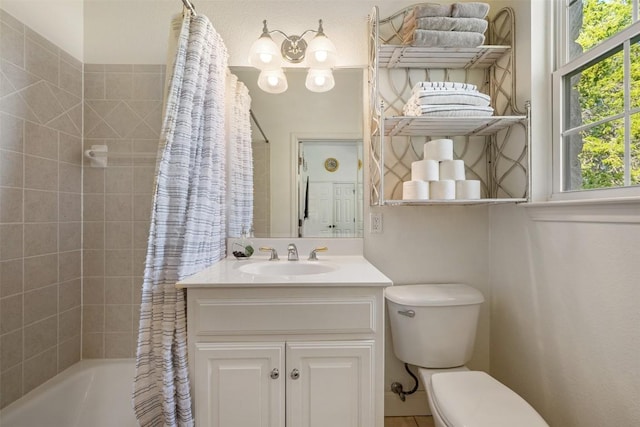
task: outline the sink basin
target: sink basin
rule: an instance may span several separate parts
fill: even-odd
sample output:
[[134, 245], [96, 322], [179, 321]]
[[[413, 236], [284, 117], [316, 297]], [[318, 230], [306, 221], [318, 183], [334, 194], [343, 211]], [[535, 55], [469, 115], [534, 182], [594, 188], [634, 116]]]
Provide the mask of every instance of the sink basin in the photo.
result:
[[262, 261], [240, 265], [239, 270], [244, 273], [256, 275], [273, 276], [311, 275], [326, 273], [337, 270], [337, 266], [330, 264], [316, 262], [294, 261]]

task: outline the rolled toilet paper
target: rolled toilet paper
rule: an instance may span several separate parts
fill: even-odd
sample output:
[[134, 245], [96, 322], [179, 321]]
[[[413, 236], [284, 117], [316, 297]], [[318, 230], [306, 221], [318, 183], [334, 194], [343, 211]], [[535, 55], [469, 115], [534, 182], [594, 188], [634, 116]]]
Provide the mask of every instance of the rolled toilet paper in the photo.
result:
[[435, 160], [421, 160], [419, 161], [412, 162], [411, 167], [411, 179], [414, 181], [434, 181], [439, 179], [439, 162]]
[[456, 199], [465, 200], [473, 200], [480, 199], [481, 194], [480, 189], [481, 188], [479, 180], [457, 180], [456, 183]]
[[465, 166], [463, 160], [447, 160], [440, 162], [439, 180], [465, 180]]
[[453, 160], [453, 141], [449, 139], [437, 139], [425, 143], [423, 149], [424, 156], [422, 157], [426, 160], [435, 160], [440, 161], [449, 160]]
[[456, 198], [456, 192], [455, 194], [456, 185], [456, 181], [452, 180], [441, 180], [439, 181], [432, 181], [429, 183], [430, 187], [430, 199], [435, 200], [452, 200]]
[[428, 182], [420, 180], [414, 180], [410, 181], [403, 182], [403, 200], [424, 200], [429, 199], [429, 186]]

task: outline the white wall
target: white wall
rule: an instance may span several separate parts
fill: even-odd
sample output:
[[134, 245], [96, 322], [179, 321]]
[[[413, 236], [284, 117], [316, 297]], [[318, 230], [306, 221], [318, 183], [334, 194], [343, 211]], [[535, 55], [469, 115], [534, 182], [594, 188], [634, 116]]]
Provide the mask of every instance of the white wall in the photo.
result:
[[[491, 213], [491, 373], [520, 393], [539, 410], [551, 426], [568, 427], [632, 426], [640, 424], [640, 311], [637, 306], [640, 299], [640, 225], [637, 213], [640, 209], [640, 202], [629, 208], [636, 210], [624, 221], [637, 221], [633, 223], [608, 222], [614, 218], [599, 217], [596, 222], [567, 222], [572, 218], [563, 212], [548, 219], [549, 207], [529, 208], [511, 206], [493, 207]], [[534, 221], [533, 215], [550, 221]], [[584, 212], [593, 213], [593, 207]], [[612, 213], [619, 215], [618, 207]]]
[[81, 61], [83, 60], [83, 45], [84, 39], [83, 34], [84, 30], [83, 9], [84, 4], [82, 0], [0, 0], [0, 7], [53, 43]]

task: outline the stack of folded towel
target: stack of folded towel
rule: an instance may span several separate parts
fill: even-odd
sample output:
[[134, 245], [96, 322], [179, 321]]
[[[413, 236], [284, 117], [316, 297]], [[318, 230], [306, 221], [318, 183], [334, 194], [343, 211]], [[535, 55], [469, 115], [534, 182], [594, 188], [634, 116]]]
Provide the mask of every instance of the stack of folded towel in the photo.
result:
[[454, 117], [493, 116], [493, 108], [489, 106], [491, 100], [489, 96], [478, 91], [476, 85], [458, 82], [419, 82], [412, 90], [412, 94], [403, 109], [403, 115], [408, 116]]
[[489, 24], [485, 19], [489, 11], [489, 4], [470, 1], [469, 3], [456, 3], [449, 5], [443, 5], [432, 3], [417, 4], [405, 17], [400, 34], [403, 44], [410, 44], [414, 46], [435, 47], [476, 47], [484, 44], [485, 38], [484, 34]]

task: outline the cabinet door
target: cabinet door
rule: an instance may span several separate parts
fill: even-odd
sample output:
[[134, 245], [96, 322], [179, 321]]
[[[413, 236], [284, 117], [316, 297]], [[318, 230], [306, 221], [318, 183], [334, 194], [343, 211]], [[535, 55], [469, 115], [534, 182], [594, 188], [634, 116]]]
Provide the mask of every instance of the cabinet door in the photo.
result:
[[284, 398], [285, 383], [284, 374], [284, 343], [197, 343], [195, 354], [195, 378], [191, 379], [194, 386], [196, 423], [198, 427], [285, 427], [284, 411], [285, 407]]
[[373, 341], [339, 341], [287, 343], [287, 427], [358, 427], [374, 425], [373, 384]]

